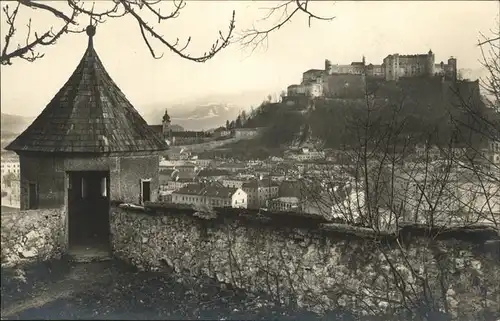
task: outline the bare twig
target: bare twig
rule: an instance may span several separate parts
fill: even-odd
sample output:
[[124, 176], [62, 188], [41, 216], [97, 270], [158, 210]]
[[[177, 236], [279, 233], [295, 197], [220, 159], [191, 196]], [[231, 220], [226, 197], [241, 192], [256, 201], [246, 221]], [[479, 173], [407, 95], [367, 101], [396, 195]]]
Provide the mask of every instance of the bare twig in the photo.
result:
[[184, 52], [190, 41], [189, 37], [188, 42], [183, 48], [177, 48], [177, 42], [173, 44], [169, 42], [162, 36], [155, 32], [153, 28], [149, 26], [147, 22], [142, 19], [141, 17], [126, 1], [122, 0], [121, 3], [125, 8], [137, 21], [140, 24], [143, 37], [154, 57], [154, 52], [147, 39], [146, 33], [142, 32], [142, 28], [151, 36], [159, 41], [177, 55], [185, 59], [197, 62], [204, 62], [210, 59], [228, 45], [229, 45], [232, 34], [235, 27], [235, 14], [234, 10], [230, 22], [227, 34], [223, 35], [221, 31], [219, 31], [219, 38], [212, 46], [209, 51], [198, 57], [192, 57]]
[[[17, 16], [19, 12], [19, 2], [17, 6], [10, 14], [7, 4], [3, 9], [6, 16], [6, 21], [9, 26], [9, 30], [6, 35], [1, 57], [1, 65], [10, 65], [13, 58], [20, 58], [32, 62], [44, 56], [44, 54], [36, 53], [35, 51], [35, 47], [40, 46], [47, 46], [55, 44], [58, 39], [65, 33], [70, 32], [68, 26], [73, 23], [79, 12], [73, 11], [71, 18], [66, 16], [63, 20], [67, 22], [59, 29], [59, 31], [54, 33], [52, 29], [39, 36], [37, 32], [34, 33], [34, 40], [31, 40], [31, 36], [32, 32], [31, 27], [31, 19], [28, 20], [27, 28], [28, 28], [27, 34], [24, 45], [18, 45], [16, 49], [9, 52], [8, 49], [16, 29], [15, 25]], [[57, 10], [50, 10], [44, 5], [42, 6], [34, 6], [38, 9], [48, 10], [58, 16]], [[34, 2], [28, 1], [23, 5], [32, 6]], [[74, 33], [78, 31], [70, 31]]]
[[[155, 16], [158, 23], [179, 17], [180, 12], [186, 5], [186, 1], [173, 1], [174, 8], [171, 13], [164, 15], [156, 5], [161, 3], [157, 0], [116, 0], [107, 8], [96, 11], [85, 8], [83, 0], [66, 0], [65, 4], [73, 11], [71, 17], [47, 3], [41, 3], [29, 0], [19, 0], [15, 10], [10, 11], [7, 3], [3, 9], [9, 28], [3, 43], [1, 61], [2, 65], [10, 65], [12, 59], [17, 58], [34, 61], [45, 56], [34, 52], [37, 47], [54, 44], [63, 34], [83, 32], [85, 28], [79, 27], [75, 18], [79, 13], [90, 17], [96, 23], [105, 23], [107, 18], [119, 18], [129, 15], [135, 19], [139, 26], [141, 35], [153, 58], [158, 59], [164, 56], [156, 53], [152, 41], [154, 39], [182, 58], [197, 62], [203, 62], [211, 58], [223, 49], [229, 45], [235, 26], [235, 12], [233, 12], [226, 35], [220, 31], [217, 39], [208, 51], [198, 56], [192, 56], [186, 52], [191, 41], [191, 37], [180, 47], [178, 38], [175, 42], [168, 41], [164, 36], [159, 34], [141, 13], [144, 8]], [[23, 44], [19, 44], [15, 50], [9, 50], [12, 45], [14, 35], [17, 29], [19, 5], [31, 10], [41, 10], [50, 12], [55, 18], [65, 22], [59, 32], [47, 31], [40, 35], [32, 30], [31, 20], [28, 21], [27, 41]], [[68, 28], [69, 25], [77, 26], [77, 30]], [[33, 34], [35, 39], [31, 39]]]
[[278, 30], [291, 21], [291, 19], [299, 13], [304, 13], [307, 17], [309, 26], [311, 26], [311, 20], [320, 20], [329, 21], [335, 19], [335, 16], [323, 17], [313, 13], [308, 7], [310, 0], [289, 0], [270, 8], [262, 8], [268, 10], [268, 12], [262, 20], [267, 20], [276, 15], [279, 16], [278, 20], [270, 27], [261, 29], [254, 26], [250, 29], [244, 30], [237, 40], [244, 48], [250, 48], [253, 53], [259, 46], [264, 45], [266, 48], [269, 35], [273, 32]]

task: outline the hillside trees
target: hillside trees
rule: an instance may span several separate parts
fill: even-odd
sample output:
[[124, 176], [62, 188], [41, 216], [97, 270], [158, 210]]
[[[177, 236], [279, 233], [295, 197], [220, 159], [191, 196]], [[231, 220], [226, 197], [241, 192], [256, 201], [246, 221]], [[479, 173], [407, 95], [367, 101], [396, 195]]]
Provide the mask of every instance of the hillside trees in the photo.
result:
[[[192, 38], [181, 41], [173, 35], [171, 27], [164, 36], [160, 26], [173, 21], [178, 18], [186, 5], [186, 1], [176, 0], [170, 2], [154, 0], [115, 0], [111, 1], [87, 2], [79, 0], [51, 1], [40, 2], [29, 0], [2, 2], [2, 36], [3, 40], [0, 51], [0, 61], [2, 65], [11, 65], [17, 58], [32, 62], [43, 57], [43, 47], [57, 45], [57, 40], [75, 33], [82, 33], [89, 22], [93, 24], [103, 24], [110, 20], [117, 20], [124, 21], [129, 18], [138, 25], [138, 34], [133, 36], [140, 36], [153, 58], [158, 59], [164, 57], [160, 50], [167, 50], [184, 59], [196, 62], [204, 62], [210, 59], [233, 42], [238, 42], [246, 46], [258, 47], [267, 41], [270, 34], [285, 26], [293, 16], [304, 15], [310, 20], [331, 20], [332, 18], [317, 16], [309, 4], [309, 0], [297, 1], [284, 1], [271, 8], [267, 8], [268, 12], [262, 20], [273, 20], [272, 24], [262, 29], [256, 28], [243, 30], [235, 40], [235, 11], [229, 19], [228, 27], [225, 32], [219, 31], [212, 46], [204, 53], [193, 54], [188, 52]], [[32, 18], [35, 11], [51, 17], [52, 26], [47, 29], [43, 29], [37, 18]], [[276, 22], [275, 17], [279, 18]]]

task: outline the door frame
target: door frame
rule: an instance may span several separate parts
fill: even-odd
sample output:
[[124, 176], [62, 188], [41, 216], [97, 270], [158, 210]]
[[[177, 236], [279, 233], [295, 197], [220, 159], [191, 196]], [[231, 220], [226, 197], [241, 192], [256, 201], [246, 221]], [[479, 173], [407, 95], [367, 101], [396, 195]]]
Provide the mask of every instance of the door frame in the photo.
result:
[[[70, 204], [70, 197], [71, 193], [70, 190], [71, 184], [75, 184], [74, 177], [81, 178], [85, 177], [85, 174], [93, 174], [100, 173], [106, 180], [106, 188], [107, 210], [107, 231], [108, 235], [107, 240], [107, 246], [111, 247], [111, 217], [110, 213], [111, 207], [110, 191], [111, 181], [110, 183], [111, 175], [111, 170], [70, 170], [65, 172], [65, 207], [66, 211], [65, 216], [65, 230], [66, 228], [65, 239], [66, 249], [69, 250], [72, 245], [70, 239], [71, 241], [71, 232], [72, 228], [70, 223], [70, 219], [73, 204]], [[82, 184], [80, 179], [78, 184]]]

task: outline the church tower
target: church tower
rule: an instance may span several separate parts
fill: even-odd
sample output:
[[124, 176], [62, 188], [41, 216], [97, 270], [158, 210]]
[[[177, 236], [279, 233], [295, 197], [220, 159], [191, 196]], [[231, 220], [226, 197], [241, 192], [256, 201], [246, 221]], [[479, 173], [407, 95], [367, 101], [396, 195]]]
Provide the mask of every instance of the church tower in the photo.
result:
[[170, 141], [171, 131], [172, 133], [171, 124], [171, 119], [168, 113], [168, 111], [166, 108], [165, 111], [164, 115], [162, 119], [162, 128], [163, 138]]

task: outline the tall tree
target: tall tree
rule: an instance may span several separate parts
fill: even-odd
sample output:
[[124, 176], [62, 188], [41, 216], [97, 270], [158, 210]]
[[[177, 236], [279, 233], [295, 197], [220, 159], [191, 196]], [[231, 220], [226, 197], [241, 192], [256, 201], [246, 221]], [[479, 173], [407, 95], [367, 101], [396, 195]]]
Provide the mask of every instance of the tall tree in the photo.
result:
[[246, 110], [242, 110], [241, 115], [240, 113], [241, 117], [241, 122], [243, 126], [246, 123], [247, 119], [247, 115], [245, 111]]
[[242, 124], [241, 115], [237, 115], [239, 116], [236, 118], [235, 124], [235, 128], [241, 128], [242, 126]]
[[282, 102], [286, 96], [286, 93], [283, 89], [280, 94], [280, 98]]

